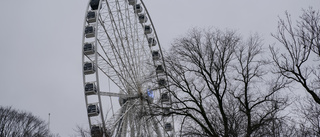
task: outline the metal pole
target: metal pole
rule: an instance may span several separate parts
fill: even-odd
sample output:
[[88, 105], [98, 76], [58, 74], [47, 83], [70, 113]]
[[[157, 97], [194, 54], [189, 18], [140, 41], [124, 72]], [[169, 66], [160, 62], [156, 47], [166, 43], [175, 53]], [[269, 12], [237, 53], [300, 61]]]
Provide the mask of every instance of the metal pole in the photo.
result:
[[48, 130], [50, 130], [50, 112], [48, 115]]

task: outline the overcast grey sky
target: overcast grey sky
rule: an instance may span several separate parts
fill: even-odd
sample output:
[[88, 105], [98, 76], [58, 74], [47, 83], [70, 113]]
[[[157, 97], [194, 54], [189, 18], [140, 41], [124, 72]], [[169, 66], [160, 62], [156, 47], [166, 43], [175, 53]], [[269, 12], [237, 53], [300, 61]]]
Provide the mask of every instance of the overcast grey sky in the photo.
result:
[[[48, 113], [51, 113], [51, 120], [50, 129], [55, 133], [59, 133], [62, 137], [66, 137], [76, 133], [72, 130], [78, 125], [83, 126], [88, 126], [83, 92], [81, 58], [82, 58], [81, 47], [83, 23], [86, 6], [89, 0], [8, 0], [1, 1], [0, 16], [1, 20], [0, 25], [0, 37], [1, 45], [0, 56], [1, 60], [0, 77], [0, 105], [5, 106], [11, 106], [14, 108], [29, 111], [47, 121], [48, 119]], [[265, 40], [266, 45], [276, 42], [269, 34], [276, 31], [278, 16], [283, 17], [286, 10], [292, 15], [293, 19], [297, 19], [302, 12], [302, 8], [307, 8], [312, 5], [314, 9], [320, 10], [320, 0], [204, 0], [144, 0], [157, 31], [162, 47], [169, 48], [174, 38], [184, 35], [191, 27], [213, 27], [221, 29], [235, 29], [241, 34], [245, 36], [256, 32], [261, 34]]]

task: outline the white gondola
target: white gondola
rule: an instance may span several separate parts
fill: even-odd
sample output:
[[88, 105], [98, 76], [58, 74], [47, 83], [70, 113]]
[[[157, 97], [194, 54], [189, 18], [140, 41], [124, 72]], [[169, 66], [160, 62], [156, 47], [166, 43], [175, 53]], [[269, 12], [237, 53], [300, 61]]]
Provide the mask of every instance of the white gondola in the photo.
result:
[[87, 22], [90, 23], [96, 22], [96, 11], [89, 11], [87, 14]]
[[139, 14], [138, 19], [139, 17], [139, 23], [146, 23], [148, 19], [146, 15], [144, 14]]
[[161, 59], [160, 58], [160, 54], [159, 51], [152, 51], [152, 57], [154, 61], [157, 60]]
[[172, 127], [171, 123], [165, 123], [164, 129], [166, 130], [164, 131], [172, 131]]
[[90, 2], [90, 6], [92, 10], [97, 10], [98, 9], [100, 0], [91, 0]]
[[134, 8], [134, 12], [137, 13], [141, 13], [143, 10], [142, 6], [140, 5], [142, 4], [136, 4]]
[[161, 88], [165, 87], [167, 83], [165, 79], [164, 78], [160, 78], [158, 81], [159, 88]]
[[144, 28], [144, 34], [151, 34], [152, 33], [152, 29], [150, 25], [145, 25]]
[[85, 31], [85, 36], [86, 38], [90, 38], [95, 36], [95, 28], [92, 26], [86, 26]]
[[85, 94], [88, 95], [92, 95], [97, 93], [97, 91], [96, 84], [93, 82], [88, 82], [86, 83], [85, 84]]
[[100, 111], [99, 110], [99, 106], [96, 104], [89, 104], [87, 107], [88, 116], [90, 117], [99, 115]]
[[95, 66], [92, 62], [86, 62], [85, 64], [84, 62], [83, 71], [85, 75], [90, 74], [91, 74], [95, 73], [95, 69], [96, 71]]
[[84, 54], [86, 55], [90, 55], [95, 53], [95, 48], [93, 43], [85, 43], [83, 49]]
[[169, 102], [170, 101], [169, 96], [169, 94], [167, 93], [162, 93], [161, 96], [161, 102]]
[[156, 39], [152, 37], [150, 37], [149, 39], [148, 37], [148, 42], [149, 46], [155, 46], [157, 43]]
[[156, 68], [156, 72], [157, 74], [164, 73], [164, 69], [162, 65], [157, 65]]
[[102, 137], [103, 135], [103, 131], [101, 127], [97, 125], [93, 125], [91, 128], [91, 136], [94, 137]]
[[164, 107], [163, 110], [163, 116], [166, 117], [171, 115], [169, 115], [170, 113], [170, 108], [168, 107]]
[[135, 5], [137, 2], [137, 0], [128, 0], [130, 6], [131, 5]]

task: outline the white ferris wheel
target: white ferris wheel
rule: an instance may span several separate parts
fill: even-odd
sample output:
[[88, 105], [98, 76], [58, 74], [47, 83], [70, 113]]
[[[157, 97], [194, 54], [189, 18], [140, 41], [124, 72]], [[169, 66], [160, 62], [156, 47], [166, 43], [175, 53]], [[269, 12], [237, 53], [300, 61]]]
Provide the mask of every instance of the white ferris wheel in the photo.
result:
[[142, 0], [89, 0], [85, 16], [83, 30], [82, 49], [83, 80], [85, 100], [88, 115], [88, 119], [91, 135], [94, 137], [157, 137], [161, 137], [174, 136], [174, 120], [170, 112], [171, 96], [166, 90], [167, 80], [165, 73], [165, 66], [159, 41], [153, 24], [145, 5]]

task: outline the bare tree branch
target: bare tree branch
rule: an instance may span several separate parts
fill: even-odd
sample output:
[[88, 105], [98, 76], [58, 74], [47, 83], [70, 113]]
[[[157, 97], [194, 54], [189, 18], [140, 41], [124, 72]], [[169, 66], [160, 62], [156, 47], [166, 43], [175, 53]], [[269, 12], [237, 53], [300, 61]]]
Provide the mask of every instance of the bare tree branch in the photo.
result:
[[291, 18], [289, 13], [286, 13], [286, 20], [280, 19], [279, 18], [278, 31], [276, 34], [272, 34], [273, 37], [279, 41], [285, 50], [285, 51], [281, 53], [277, 52], [278, 48], [271, 46], [270, 47], [275, 67], [276, 67], [276, 73], [280, 74], [289, 80], [292, 80], [300, 84], [312, 97], [316, 103], [320, 104], [319, 87], [319, 73], [320, 75], [319, 66], [320, 56], [319, 52], [320, 42], [320, 16], [319, 11], [316, 11], [311, 8], [307, 10], [303, 10], [303, 14], [300, 19], [297, 23], [296, 28], [292, 23]]

